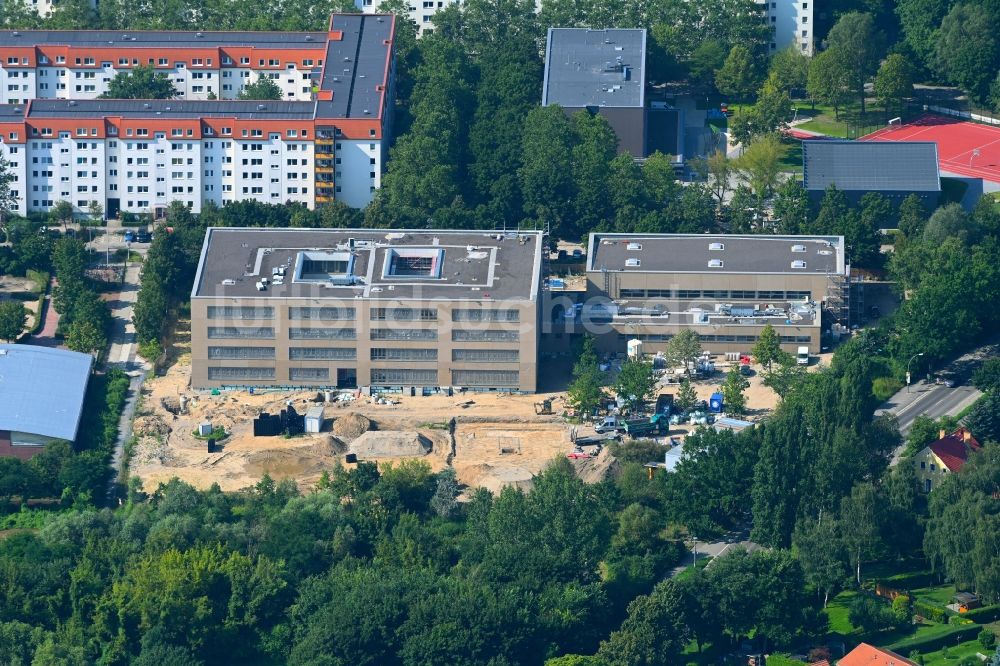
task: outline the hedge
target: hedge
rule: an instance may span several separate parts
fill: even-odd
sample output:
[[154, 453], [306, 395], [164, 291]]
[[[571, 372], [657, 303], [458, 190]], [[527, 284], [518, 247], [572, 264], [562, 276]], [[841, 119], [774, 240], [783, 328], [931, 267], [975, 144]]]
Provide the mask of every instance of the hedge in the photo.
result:
[[888, 586], [899, 589], [914, 589], [934, 586], [940, 584], [940, 575], [926, 571], [899, 574], [891, 576], [883, 581]]
[[976, 638], [982, 629], [980, 625], [973, 624], [969, 625], [958, 626], [945, 632], [923, 637], [917, 636], [894, 643], [886, 647], [891, 650], [900, 654], [908, 654], [914, 650], [918, 650], [924, 654], [938, 650], [945, 646], [953, 647], [959, 643]]
[[978, 624], [987, 624], [995, 621], [1000, 620], [1000, 605], [992, 605], [972, 610], [961, 614], [961, 617], [972, 621]]
[[920, 615], [929, 620], [936, 622], [943, 623], [947, 621], [947, 615], [946, 611], [943, 607], [916, 600], [913, 604], [913, 609], [916, 614]]

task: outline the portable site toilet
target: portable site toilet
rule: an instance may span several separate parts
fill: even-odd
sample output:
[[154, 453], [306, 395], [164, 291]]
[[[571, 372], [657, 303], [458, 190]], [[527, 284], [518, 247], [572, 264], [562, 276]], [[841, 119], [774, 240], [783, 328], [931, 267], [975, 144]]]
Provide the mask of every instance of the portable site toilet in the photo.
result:
[[633, 359], [641, 358], [643, 354], [643, 342], [639, 339], [632, 339], [627, 342], [627, 354], [628, 358]]
[[709, 413], [722, 413], [724, 405], [723, 400], [723, 394], [716, 392], [711, 395], [709, 401]]
[[321, 404], [310, 408], [306, 413], [304, 420], [304, 429], [306, 433], [319, 433], [322, 429], [324, 421], [324, 408]]

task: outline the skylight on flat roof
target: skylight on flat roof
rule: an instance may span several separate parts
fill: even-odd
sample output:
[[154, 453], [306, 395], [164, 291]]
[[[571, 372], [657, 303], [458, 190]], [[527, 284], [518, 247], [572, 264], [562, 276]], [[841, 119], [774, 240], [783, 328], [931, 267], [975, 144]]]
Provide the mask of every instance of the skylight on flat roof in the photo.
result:
[[440, 278], [443, 261], [444, 250], [440, 248], [391, 248], [386, 250], [386, 254], [383, 269], [383, 278], [435, 279]]
[[723, 251], [725, 248], [725, 244], [720, 242], [714, 242], [709, 244], [709, 250], [714, 251]]
[[625, 263], [626, 267], [640, 267], [640, 260], [636, 258], [628, 258]]

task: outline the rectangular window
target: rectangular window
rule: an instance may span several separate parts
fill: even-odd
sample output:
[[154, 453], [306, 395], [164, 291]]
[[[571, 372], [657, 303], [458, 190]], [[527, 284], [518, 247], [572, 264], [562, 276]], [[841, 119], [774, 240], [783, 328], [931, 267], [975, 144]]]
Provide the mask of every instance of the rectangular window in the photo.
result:
[[701, 297], [701, 290], [678, 290], [678, 298], [683, 299], [692, 299]]
[[452, 340], [458, 342], [517, 342], [519, 339], [519, 332], [512, 330], [487, 330], [483, 331], [469, 330], [452, 330]]
[[371, 320], [376, 321], [437, 321], [437, 311], [433, 309], [391, 308], [373, 308], [371, 311]]
[[291, 327], [289, 330], [289, 339], [294, 340], [312, 340], [331, 339], [352, 340], [356, 339], [356, 331], [352, 328], [315, 328]]
[[329, 368], [289, 368], [289, 380], [294, 381], [328, 381], [330, 373]]
[[289, 307], [289, 320], [296, 320], [346, 321], [354, 321], [356, 312], [354, 307], [345, 308], [328, 307]]
[[430, 348], [422, 349], [392, 348], [372, 348], [370, 351], [370, 359], [374, 361], [384, 360], [397, 361], [436, 361], [438, 356], [437, 349]]
[[626, 299], [629, 298], [646, 298], [646, 290], [642, 289], [626, 289], [624, 288], [620, 290], [620, 298]]
[[503, 363], [513, 363], [519, 361], [519, 351], [515, 349], [514, 350], [500, 349], [452, 349], [452, 361], [457, 362], [490, 363], [496, 362]]
[[469, 387], [519, 387], [519, 372], [506, 370], [464, 370], [454, 369], [452, 373], [452, 384], [456, 386]]
[[263, 367], [262, 368], [242, 367], [208, 367], [208, 380], [273, 380], [275, 377], [275, 369]]
[[207, 311], [207, 319], [238, 319], [243, 320], [274, 319], [274, 307], [234, 306], [208, 306]]
[[409, 329], [397, 328], [387, 329], [378, 328], [370, 330], [370, 340], [437, 340], [437, 329]]
[[372, 385], [395, 385], [428, 384], [432, 385], [437, 383], [437, 371], [430, 369], [372, 369], [370, 375]]
[[210, 339], [274, 339], [274, 328], [270, 327], [212, 327], [208, 327], [207, 336]]
[[729, 298], [729, 290], [703, 290], [702, 295], [705, 298], [725, 299]]
[[738, 299], [751, 300], [756, 298], [756, 292], [751, 290], [747, 291], [735, 290], [730, 291], [730, 298], [734, 299]]
[[513, 309], [501, 310], [479, 309], [456, 309], [452, 311], [452, 320], [458, 322], [464, 321], [471, 322], [478, 322], [482, 321], [495, 322], [519, 322], [519, 310]]
[[289, 347], [289, 360], [356, 360], [356, 348], [309, 347]]
[[275, 347], [248, 347], [208, 346], [208, 358], [211, 360], [234, 360], [238, 359], [261, 360], [275, 359]]

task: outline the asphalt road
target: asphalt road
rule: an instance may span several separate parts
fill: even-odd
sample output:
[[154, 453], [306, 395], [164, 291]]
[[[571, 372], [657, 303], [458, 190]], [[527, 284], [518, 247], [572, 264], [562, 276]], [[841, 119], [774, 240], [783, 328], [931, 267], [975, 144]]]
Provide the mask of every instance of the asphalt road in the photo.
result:
[[979, 397], [982, 393], [970, 385], [962, 385], [951, 388], [922, 381], [911, 386], [909, 393], [905, 389], [889, 400], [891, 407], [879, 411], [878, 413], [890, 412], [896, 416], [901, 434], [907, 435], [915, 419], [922, 415], [935, 419], [945, 416], [957, 414]]

